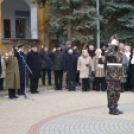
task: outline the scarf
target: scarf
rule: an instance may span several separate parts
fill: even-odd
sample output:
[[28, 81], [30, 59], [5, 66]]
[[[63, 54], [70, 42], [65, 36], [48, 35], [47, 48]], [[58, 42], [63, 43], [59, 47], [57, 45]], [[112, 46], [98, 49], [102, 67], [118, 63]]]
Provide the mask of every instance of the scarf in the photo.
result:
[[95, 58], [95, 51], [93, 50], [94, 51], [88, 50], [89, 56], [93, 59], [94, 56]]
[[99, 58], [98, 63], [99, 64], [104, 64], [102, 60], [101, 55], [97, 57]]
[[84, 59], [88, 57], [87, 56], [83, 56]]
[[127, 59], [130, 59], [130, 55], [131, 53], [130, 52], [126, 53], [125, 51], [125, 56], [126, 54]]

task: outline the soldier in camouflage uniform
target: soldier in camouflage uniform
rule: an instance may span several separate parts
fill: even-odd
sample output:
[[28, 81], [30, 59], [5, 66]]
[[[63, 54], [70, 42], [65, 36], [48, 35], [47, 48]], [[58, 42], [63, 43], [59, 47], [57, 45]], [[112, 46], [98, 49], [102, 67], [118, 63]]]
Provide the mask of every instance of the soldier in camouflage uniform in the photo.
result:
[[118, 115], [123, 113], [123, 112], [117, 109], [118, 105], [118, 102], [120, 97], [121, 83], [120, 84], [122, 73], [122, 54], [119, 52], [117, 42], [115, 39], [113, 39], [110, 46], [110, 49], [106, 51], [105, 55], [106, 57], [106, 74], [107, 86], [108, 84], [107, 89], [108, 105], [109, 110], [109, 114]]

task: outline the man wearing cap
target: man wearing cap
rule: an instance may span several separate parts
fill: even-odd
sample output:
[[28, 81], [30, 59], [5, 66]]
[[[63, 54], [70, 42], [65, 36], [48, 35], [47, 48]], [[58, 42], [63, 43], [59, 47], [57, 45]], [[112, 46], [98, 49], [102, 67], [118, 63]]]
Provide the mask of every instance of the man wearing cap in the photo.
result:
[[118, 105], [118, 103], [120, 96], [121, 84], [120, 84], [122, 73], [122, 55], [119, 51], [118, 45], [119, 45], [117, 40], [115, 39], [114, 38], [111, 42], [110, 47], [109, 45], [110, 49], [108, 51], [107, 50], [105, 54], [106, 60], [106, 72], [107, 88], [108, 105], [109, 110], [109, 114], [116, 115], [122, 114], [123, 112], [117, 109]]
[[57, 43], [56, 42], [55, 47], [49, 54], [49, 55], [52, 60], [53, 69], [55, 74], [55, 90], [62, 90], [62, 86], [63, 72], [63, 60], [64, 52], [63, 52], [59, 43]]
[[71, 42], [70, 41], [66, 41], [65, 43], [65, 47], [64, 52], [68, 53], [68, 51], [71, 47]]
[[23, 44], [18, 46], [19, 52], [17, 52], [16, 51], [15, 56], [18, 60], [19, 69], [20, 75], [20, 89], [18, 89], [18, 95], [25, 95], [25, 88], [26, 76], [27, 68], [25, 67], [26, 55], [24, 52], [24, 45]]
[[41, 65], [39, 53], [37, 51], [37, 45], [32, 45], [31, 48], [31, 53], [30, 51], [27, 55], [27, 63], [31, 71], [30, 73], [29, 71], [30, 79], [30, 92], [34, 94], [37, 93], [39, 93], [39, 91], [37, 91], [38, 87], [38, 83], [39, 79], [41, 76]]

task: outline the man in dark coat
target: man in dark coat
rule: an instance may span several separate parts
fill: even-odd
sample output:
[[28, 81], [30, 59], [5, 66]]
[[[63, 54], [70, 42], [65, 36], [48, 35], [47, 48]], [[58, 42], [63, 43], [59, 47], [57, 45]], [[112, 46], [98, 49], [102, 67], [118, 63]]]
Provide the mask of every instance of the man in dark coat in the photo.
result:
[[[82, 53], [80, 50], [79, 52], [77, 46], [75, 46], [73, 47], [74, 53], [74, 54], [77, 58], [77, 62]], [[79, 75], [80, 75], [78, 71], [76, 73], [76, 83], [77, 85], [81, 85]]]
[[45, 84], [45, 80], [46, 72], [48, 72], [48, 84], [51, 85], [51, 69], [52, 61], [50, 57], [47, 55], [49, 55], [48, 48], [46, 47], [44, 47], [42, 52], [42, 49], [39, 53], [41, 60], [41, 65], [43, 74], [42, 81], [43, 87]]
[[32, 73], [32, 75], [29, 71], [30, 79], [30, 89], [31, 93], [39, 93], [39, 91], [37, 91], [38, 87], [38, 83], [39, 79], [41, 76], [41, 66], [40, 57], [37, 51], [37, 46], [36, 45], [32, 45], [31, 48], [31, 52], [28, 53], [27, 58], [27, 63]]
[[[65, 49], [63, 50], [64, 54], [64, 58], [67, 54], [68, 56], [68, 51], [71, 47], [71, 42], [70, 41], [66, 41], [65, 44]], [[67, 75], [66, 78], [66, 87], [64, 88], [69, 89], [69, 83], [67, 79]]]
[[55, 75], [55, 90], [62, 90], [62, 86], [63, 72], [63, 59], [64, 53], [61, 48], [59, 43], [57, 43], [56, 42], [55, 47], [49, 54], [49, 55], [52, 60], [53, 68]]
[[26, 54], [24, 52], [24, 45], [20, 45], [19, 47], [18, 45], [19, 52], [17, 52], [16, 51], [15, 56], [18, 60], [19, 69], [20, 75], [20, 89], [18, 89], [18, 95], [25, 95], [25, 90], [26, 76], [27, 70], [25, 65], [26, 61]]
[[64, 58], [64, 71], [66, 72], [68, 83], [69, 81], [69, 90], [67, 91], [72, 91], [70, 90], [76, 91], [75, 88], [76, 75], [77, 67], [77, 59], [76, 55], [72, 54], [74, 53], [73, 49], [70, 48], [68, 51], [68, 56], [67, 54]]

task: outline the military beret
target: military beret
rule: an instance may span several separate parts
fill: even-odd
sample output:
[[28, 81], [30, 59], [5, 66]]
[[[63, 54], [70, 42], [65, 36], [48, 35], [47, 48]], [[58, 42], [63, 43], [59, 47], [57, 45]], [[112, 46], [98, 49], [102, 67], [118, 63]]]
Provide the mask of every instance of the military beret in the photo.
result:
[[20, 50], [20, 48], [24, 48], [24, 44], [20, 45], [18, 47]]
[[30, 46], [32, 47], [30, 48], [34, 47], [36, 47], [38, 46], [34, 44]]

